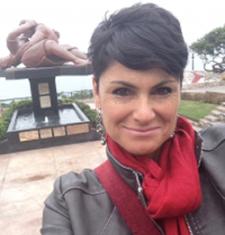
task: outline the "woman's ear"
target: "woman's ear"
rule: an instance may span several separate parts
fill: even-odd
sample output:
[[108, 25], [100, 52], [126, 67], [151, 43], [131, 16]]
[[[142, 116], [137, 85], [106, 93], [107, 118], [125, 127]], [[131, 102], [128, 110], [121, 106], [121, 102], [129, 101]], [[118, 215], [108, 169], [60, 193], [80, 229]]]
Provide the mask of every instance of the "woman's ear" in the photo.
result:
[[92, 79], [92, 88], [95, 104], [96, 108], [99, 109], [100, 109], [100, 103], [99, 90], [98, 85], [94, 76]]

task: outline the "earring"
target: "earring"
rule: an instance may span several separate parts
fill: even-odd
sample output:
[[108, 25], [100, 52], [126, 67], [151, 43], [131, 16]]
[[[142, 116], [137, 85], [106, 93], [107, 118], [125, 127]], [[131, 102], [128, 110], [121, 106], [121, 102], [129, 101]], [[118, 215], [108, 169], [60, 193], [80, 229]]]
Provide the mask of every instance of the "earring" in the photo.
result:
[[175, 134], [173, 132], [171, 135], [170, 133], [170, 138], [173, 138]]
[[172, 138], [174, 137], [175, 133], [175, 131], [174, 131], [170, 134], [169, 138], [173, 139]]
[[103, 124], [102, 115], [101, 109], [97, 109], [97, 114], [96, 127], [96, 131], [100, 134], [101, 144], [104, 145], [105, 145], [106, 141], [105, 134], [105, 129]]

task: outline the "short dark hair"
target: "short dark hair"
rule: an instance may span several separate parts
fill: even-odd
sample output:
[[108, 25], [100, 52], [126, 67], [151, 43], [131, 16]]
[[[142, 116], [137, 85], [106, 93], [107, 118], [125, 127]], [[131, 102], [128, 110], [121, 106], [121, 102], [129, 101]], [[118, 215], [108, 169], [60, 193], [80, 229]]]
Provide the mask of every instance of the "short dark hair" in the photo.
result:
[[182, 81], [184, 69], [187, 63], [188, 53], [187, 46], [184, 40], [179, 22], [176, 17], [166, 10], [154, 4], [150, 3], [143, 4], [139, 3], [121, 10], [104, 19], [97, 27], [92, 35], [88, 52], [89, 58], [92, 63], [94, 76], [98, 84], [101, 75], [113, 61], [116, 61], [131, 69], [140, 70], [145, 70], [158, 67], [161, 68], [181, 81]]

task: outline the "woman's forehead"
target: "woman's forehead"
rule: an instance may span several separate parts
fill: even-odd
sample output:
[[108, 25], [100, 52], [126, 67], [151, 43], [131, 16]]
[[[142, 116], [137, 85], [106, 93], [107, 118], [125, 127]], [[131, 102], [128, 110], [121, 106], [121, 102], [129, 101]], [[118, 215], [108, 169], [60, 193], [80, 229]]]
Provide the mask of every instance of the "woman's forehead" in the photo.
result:
[[101, 76], [100, 81], [103, 80], [115, 82], [113, 81], [125, 81], [129, 82], [145, 80], [151, 80], [156, 82], [159, 81], [159, 82], [164, 81], [171, 80], [177, 81], [177, 79], [173, 76], [169, 74], [164, 70], [159, 68], [154, 68], [147, 70], [137, 70], [131, 69], [117, 62], [115, 62], [109, 66], [104, 72]]

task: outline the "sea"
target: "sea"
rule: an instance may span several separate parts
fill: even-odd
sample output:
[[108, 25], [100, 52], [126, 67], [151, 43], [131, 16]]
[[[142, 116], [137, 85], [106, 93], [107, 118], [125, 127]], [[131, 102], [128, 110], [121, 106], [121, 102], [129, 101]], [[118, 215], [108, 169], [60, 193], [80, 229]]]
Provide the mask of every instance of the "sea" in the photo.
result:
[[[30, 86], [28, 79], [12, 80], [7, 80], [4, 78], [0, 78], [0, 100], [20, 98], [27, 97], [31, 97]], [[60, 76], [56, 78], [56, 83], [57, 91], [58, 93], [63, 92], [70, 92], [84, 90], [88, 90], [92, 89], [92, 77], [93, 76], [90, 75], [86, 76]]]

